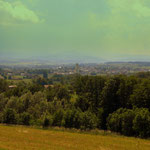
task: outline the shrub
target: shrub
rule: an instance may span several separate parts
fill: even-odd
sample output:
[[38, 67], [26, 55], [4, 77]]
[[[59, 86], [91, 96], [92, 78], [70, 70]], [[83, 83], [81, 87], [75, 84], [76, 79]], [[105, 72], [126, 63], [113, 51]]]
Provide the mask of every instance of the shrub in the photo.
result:
[[107, 119], [107, 128], [112, 131], [115, 132], [121, 132], [122, 130], [121, 118], [122, 116], [121, 115], [124, 110], [122, 108], [120, 109], [115, 112], [111, 114], [110, 113]]
[[68, 128], [70, 128], [74, 126], [74, 122], [75, 112], [74, 110], [69, 110], [71, 109], [67, 110], [65, 113], [64, 120], [64, 126]]
[[20, 115], [21, 124], [26, 125], [30, 125], [31, 115], [27, 112], [25, 112]]
[[108, 129], [112, 130], [110, 131], [118, 132], [124, 135], [131, 136], [138, 136], [142, 138], [150, 137], [150, 112], [145, 108], [141, 108], [139, 109], [133, 109], [135, 110], [127, 109], [120, 109], [113, 113], [109, 115], [108, 120], [107, 118], [107, 123]]
[[[53, 125], [56, 126], [62, 126], [62, 122], [64, 117], [64, 110], [62, 109], [60, 109], [55, 112], [53, 117], [54, 117], [53, 121]], [[63, 122], [63, 124], [64, 124], [64, 123]]]
[[3, 122], [9, 124], [16, 124], [17, 123], [17, 119], [16, 115], [17, 115], [14, 109], [8, 108], [4, 110], [3, 118]]
[[139, 136], [143, 138], [148, 137], [150, 137], [150, 112], [147, 110], [149, 109], [143, 108], [141, 109], [136, 110], [137, 112], [135, 117], [133, 121], [133, 128], [135, 131], [137, 136]]
[[45, 128], [51, 126], [53, 122], [53, 119], [51, 115], [48, 115], [44, 117], [42, 125], [44, 129]]
[[95, 129], [98, 125], [98, 119], [95, 114], [91, 113], [90, 111], [86, 111], [86, 112], [81, 113], [81, 124], [80, 128], [84, 130], [93, 129]]
[[122, 131], [121, 132], [122, 134], [127, 136], [131, 136], [135, 134], [133, 128], [133, 121], [135, 117], [135, 111], [134, 110], [130, 110], [128, 109], [124, 112], [123, 112], [121, 116], [122, 116], [121, 119]]

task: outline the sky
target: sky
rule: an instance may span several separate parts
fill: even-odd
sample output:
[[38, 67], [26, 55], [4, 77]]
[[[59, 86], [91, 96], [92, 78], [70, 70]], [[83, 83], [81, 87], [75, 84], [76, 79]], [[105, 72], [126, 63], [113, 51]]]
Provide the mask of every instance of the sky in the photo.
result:
[[53, 58], [80, 57], [90, 58], [101, 60], [135, 60], [150, 60], [150, 0], [0, 0], [0, 56], [4, 58], [6, 57], [15, 58]]

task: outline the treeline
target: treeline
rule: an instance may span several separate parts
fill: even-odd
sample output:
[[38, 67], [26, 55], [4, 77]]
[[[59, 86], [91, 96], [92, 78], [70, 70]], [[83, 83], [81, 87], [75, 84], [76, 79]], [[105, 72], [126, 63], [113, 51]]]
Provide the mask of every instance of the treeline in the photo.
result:
[[95, 129], [96, 128], [105, 130], [109, 130], [120, 133], [124, 135], [131, 136], [135, 136], [145, 138], [150, 137], [150, 80], [148, 76], [143, 74], [131, 76], [126, 76], [122, 75], [110, 77], [104, 76], [82, 76], [78, 75], [67, 77], [61, 77], [60, 82], [49, 86], [48, 88], [44, 88], [44, 83], [49, 83], [49, 79], [41, 79], [43, 78], [36, 79], [31, 83], [19, 82], [15, 88], [9, 88], [10, 83], [5, 80], [0, 80], [0, 123], [12, 124], [31, 125], [37, 125], [45, 127], [54, 126], [64, 127], [69, 128], [75, 128], [85, 130]]

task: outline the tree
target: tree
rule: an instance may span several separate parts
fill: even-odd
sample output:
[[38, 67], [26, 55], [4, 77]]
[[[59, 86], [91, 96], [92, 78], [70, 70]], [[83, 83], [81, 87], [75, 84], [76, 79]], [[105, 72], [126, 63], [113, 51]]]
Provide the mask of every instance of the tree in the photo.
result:
[[8, 88], [8, 82], [7, 84], [6, 80], [0, 79], [0, 93], [5, 92]]
[[21, 124], [24, 125], [30, 125], [31, 115], [27, 112], [25, 112], [20, 115]]
[[133, 121], [135, 117], [135, 111], [130, 109], [125, 109], [121, 108], [111, 114], [109, 116], [107, 119], [107, 125], [108, 129], [114, 132], [118, 132], [122, 134], [127, 136], [131, 136], [135, 135], [135, 133], [133, 129]]
[[53, 121], [53, 119], [51, 115], [46, 114], [44, 117], [42, 125], [44, 129], [45, 128], [46, 128], [52, 125]]
[[48, 79], [48, 74], [46, 70], [44, 70], [43, 73], [43, 78]]
[[95, 114], [90, 112], [91, 111], [85, 111], [87, 112], [83, 112], [81, 118], [81, 124], [80, 129], [86, 130], [95, 129], [97, 127], [98, 123], [98, 119]]
[[76, 108], [79, 108], [83, 111], [87, 111], [91, 105], [90, 104], [88, 94], [83, 94], [85, 95], [78, 96], [78, 97], [75, 103]]
[[107, 119], [107, 128], [112, 131], [114, 132], [118, 132], [121, 133], [122, 131], [122, 114], [125, 110], [126, 112], [126, 109], [121, 108], [119, 109], [111, 114], [110, 113]]
[[148, 108], [150, 111], [150, 80], [142, 80], [142, 82], [137, 85], [133, 92], [133, 93], [130, 98], [132, 105], [137, 107], [139, 108], [143, 108], [141, 107], [146, 108]]
[[3, 122], [9, 124], [16, 124], [17, 123], [17, 119], [15, 110], [10, 108], [6, 108], [4, 111], [3, 118]]
[[75, 110], [74, 110], [69, 109], [65, 111], [64, 119], [65, 123], [65, 125], [64, 126], [68, 128], [70, 128], [74, 127], [74, 122], [75, 112], [76, 114]]
[[120, 107], [127, 108], [131, 108], [132, 106], [130, 99], [130, 95], [134, 93], [133, 92], [134, 88], [137, 83], [137, 78], [130, 76], [132, 77], [122, 76], [121, 75], [121, 80], [119, 88], [117, 92], [118, 98], [119, 96]]
[[56, 111], [54, 115], [53, 124], [55, 126], [62, 126], [62, 122], [64, 118], [64, 110], [62, 109], [60, 109]]
[[121, 80], [120, 81], [120, 77], [113, 77], [115, 78], [110, 78], [110, 79], [106, 81], [105, 86], [103, 89], [102, 93], [101, 94], [101, 104], [100, 104], [104, 111], [103, 112], [103, 124], [102, 122], [103, 126], [102, 124], [103, 129], [106, 129], [106, 119], [110, 113], [111, 113], [117, 110], [121, 105], [119, 100], [119, 96], [118, 96], [117, 92], [119, 88]]
[[121, 133], [124, 135], [128, 136], [132, 136], [135, 135], [135, 131], [133, 129], [133, 121], [135, 117], [135, 111], [130, 109], [127, 109], [126, 111], [122, 113], [121, 117], [122, 125], [122, 129]]
[[136, 135], [142, 138], [150, 137], [150, 111], [149, 113], [148, 109], [143, 108], [141, 109], [137, 109], [136, 111], [136, 115], [133, 121], [133, 128], [135, 131]]

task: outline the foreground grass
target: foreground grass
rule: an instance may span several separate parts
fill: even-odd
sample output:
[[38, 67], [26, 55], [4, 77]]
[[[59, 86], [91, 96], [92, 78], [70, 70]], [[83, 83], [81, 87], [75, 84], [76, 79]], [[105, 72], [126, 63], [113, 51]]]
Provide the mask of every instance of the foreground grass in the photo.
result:
[[32, 128], [21, 126], [8, 126], [0, 125], [0, 150], [150, 150], [150, 140], [146, 140], [126, 137], [114, 135], [99, 135], [89, 134], [73, 133], [65, 131], [66, 132], [54, 130], [45, 130]]

